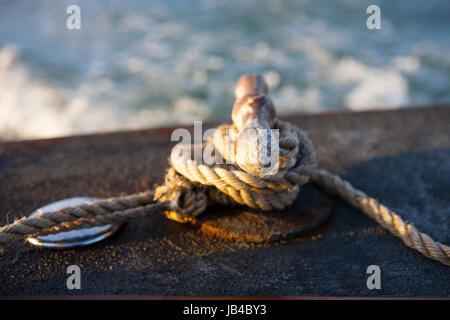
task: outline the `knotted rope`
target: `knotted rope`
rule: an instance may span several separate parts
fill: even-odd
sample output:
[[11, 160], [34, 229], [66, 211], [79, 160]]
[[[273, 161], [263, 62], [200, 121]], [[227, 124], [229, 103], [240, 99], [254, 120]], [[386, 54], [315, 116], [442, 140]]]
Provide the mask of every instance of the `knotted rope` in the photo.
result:
[[450, 266], [450, 247], [435, 241], [427, 235], [418, 231], [412, 224], [404, 222], [402, 218], [394, 212], [338, 176], [316, 167], [316, 157], [313, 144], [305, 132], [287, 122], [276, 120], [273, 130], [279, 130], [279, 158], [276, 166], [278, 170], [276, 174], [260, 175], [243, 170], [244, 165], [237, 165], [235, 157], [234, 144], [238, 131], [234, 125], [222, 125], [218, 127], [213, 137], [202, 146], [202, 150], [209, 149], [211, 155], [224, 157], [226, 164], [207, 164], [196, 161], [191, 154], [192, 145], [178, 145], [173, 148], [171, 155], [171, 167], [167, 172], [164, 184], [151, 191], [127, 196], [95, 201], [47, 212], [42, 212], [32, 217], [24, 217], [10, 224], [0, 228], [0, 246], [32, 237], [57, 233], [76, 229], [117, 223], [133, 218], [165, 213], [169, 218], [181, 222], [188, 222], [204, 211], [208, 204], [214, 202], [226, 205], [243, 205], [262, 210], [280, 210], [292, 204], [299, 192], [299, 186], [311, 181], [328, 191], [337, 194], [372, 218], [391, 233], [402, 240], [404, 244], [418, 251], [429, 258]]

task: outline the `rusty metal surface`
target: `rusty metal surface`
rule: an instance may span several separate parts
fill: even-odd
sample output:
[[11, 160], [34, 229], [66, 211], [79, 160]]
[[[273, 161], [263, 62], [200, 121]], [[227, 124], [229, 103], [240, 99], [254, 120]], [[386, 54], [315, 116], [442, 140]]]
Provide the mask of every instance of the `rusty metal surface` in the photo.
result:
[[[105, 241], [87, 248], [56, 251], [19, 245], [4, 252], [0, 258], [0, 295], [40, 294], [139, 294], [174, 295], [247, 295], [450, 296], [450, 272], [448, 268], [417, 253], [383, 230], [374, 222], [338, 198], [332, 197], [334, 211], [326, 225], [310, 235], [286, 241], [254, 243], [231, 241], [205, 233], [195, 226], [182, 225], [161, 217], [128, 222], [120, 233]], [[286, 118], [308, 132], [316, 146], [320, 166], [342, 175], [357, 187], [382, 201], [437, 241], [449, 244], [450, 188], [450, 107], [441, 107], [355, 113], [342, 112], [317, 115], [299, 115]], [[106, 197], [142, 191], [162, 182], [171, 145], [169, 141], [170, 128], [0, 144], [0, 224], [20, 215], [27, 215], [45, 204], [65, 198], [79, 196]], [[366, 286], [366, 267], [372, 264], [380, 265], [382, 273], [382, 290], [368, 290]], [[66, 286], [66, 268], [73, 263], [81, 267], [82, 273], [82, 290], [68, 290]]]
[[193, 221], [193, 225], [197, 226], [203, 233], [214, 235], [221, 238], [236, 241], [262, 242], [267, 241], [277, 241], [291, 239], [300, 237], [313, 231], [324, 223], [330, 215], [332, 210], [332, 202], [329, 196], [324, 192], [312, 185], [306, 185], [301, 187], [300, 194], [291, 206], [285, 210], [264, 212], [257, 210], [240, 206], [231, 208], [224, 206], [216, 206], [212, 207]]

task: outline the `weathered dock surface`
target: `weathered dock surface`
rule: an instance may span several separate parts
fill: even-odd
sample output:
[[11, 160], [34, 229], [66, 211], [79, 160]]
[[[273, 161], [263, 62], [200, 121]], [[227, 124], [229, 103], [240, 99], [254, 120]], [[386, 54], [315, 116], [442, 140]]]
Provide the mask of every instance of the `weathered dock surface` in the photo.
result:
[[[130, 222], [115, 236], [91, 247], [61, 251], [33, 248], [27, 245], [7, 249], [0, 257], [0, 295], [59, 294], [241, 295], [402, 296], [450, 296], [450, 269], [408, 248], [366, 216], [336, 197], [332, 197], [335, 209], [328, 222], [317, 230], [299, 239], [267, 243], [234, 242], [207, 235], [197, 228], [172, 222], [162, 216]], [[320, 166], [342, 175], [356, 186], [398, 212], [404, 218], [439, 242], [450, 243], [450, 108], [446, 106], [357, 113], [341, 112], [316, 115], [300, 115], [287, 118], [308, 132], [316, 146]], [[19, 214], [29, 214], [37, 208], [53, 201], [76, 196], [106, 197], [142, 191], [162, 181], [170, 149], [170, 129], [148, 130], [0, 144], [0, 221], [2, 225]], [[68, 290], [66, 286], [66, 268], [72, 264], [80, 265], [82, 272], [82, 290]], [[381, 269], [381, 290], [369, 290], [366, 286], [368, 265], [378, 265]]]

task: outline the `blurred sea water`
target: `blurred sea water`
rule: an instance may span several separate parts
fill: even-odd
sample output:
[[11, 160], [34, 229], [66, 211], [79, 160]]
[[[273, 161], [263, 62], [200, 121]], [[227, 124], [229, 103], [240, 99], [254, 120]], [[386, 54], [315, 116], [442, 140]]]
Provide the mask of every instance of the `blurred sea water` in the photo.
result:
[[[0, 0], [0, 140], [24, 139], [191, 123], [195, 120], [216, 120], [229, 119], [234, 98], [233, 91], [235, 82], [242, 73], [262, 73], [266, 79], [279, 114], [316, 111], [344, 108], [355, 110], [390, 108], [450, 102], [449, 80], [450, 76], [450, 2], [438, 0], [363, 1], [359, 0], [251, 0], [229, 1], [214, 0], [88, 1], [50, 1]], [[71, 3], [81, 7], [81, 30], [67, 30], [66, 25], [66, 9]], [[381, 7], [381, 30], [368, 30], [366, 26], [366, 9], [372, 3]]]

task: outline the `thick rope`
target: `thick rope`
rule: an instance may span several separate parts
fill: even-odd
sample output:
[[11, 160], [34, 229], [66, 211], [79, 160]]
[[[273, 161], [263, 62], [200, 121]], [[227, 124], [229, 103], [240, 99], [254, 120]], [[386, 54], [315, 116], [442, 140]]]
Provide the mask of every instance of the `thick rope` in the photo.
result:
[[368, 215], [395, 236], [399, 238], [408, 246], [418, 251], [427, 257], [438, 261], [450, 267], [450, 247], [441, 243], [434, 241], [431, 237], [424, 233], [420, 232], [410, 223], [405, 223], [401, 217], [393, 211], [381, 204], [375, 199], [368, 196], [363, 192], [355, 188], [348, 182], [340, 178], [340, 177], [325, 170], [316, 170], [311, 171], [312, 181], [322, 187], [329, 192], [338, 194], [345, 200]]
[[[230, 163], [219, 165], [207, 165], [192, 159], [191, 145], [178, 145], [171, 151], [171, 164], [176, 171], [190, 181], [199, 184], [208, 189], [210, 199], [223, 204], [235, 203], [266, 211], [273, 210], [281, 210], [290, 205], [298, 195], [299, 186], [309, 182], [309, 176], [303, 172], [309, 172], [316, 164], [316, 158], [313, 145], [304, 132], [286, 122], [278, 120], [274, 129], [279, 129], [279, 149], [280, 159], [277, 165], [279, 169], [277, 173], [263, 176], [252, 174], [244, 171], [234, 163], [231, 153], [227, 151], [230, 145], [234, 145], [234, 140], [236, 128], [232, 125], [221, 125], [212, 139], [205, 145], [213, 148], [209, 151], [213, 154], [217, 153]], [[218, 191], [230, 198], [224, 198]], [[227, 136], [227, 128], [231, 134]]]
[[68, 207], [53, 211], [45, 212], [41, 212], [31, 217], [23, 217], [11, 224], [0, 228], [0, 246], [9, 243], [23, 240], [29, 237], [39, 236], [57, 233], [82, 228], [120, 223], [130, 218], [152, 214], [166, 210], [171, 208], [169, 203], [166, 202], [154, 203], [154, 192], [145, 192], [133, 195], [87, 202], [80, 205]]
[[[400, 238], [407, 246], [415, 249], [427, 257], [438, 261], [450, 267], [450, 247], [435, 241], [427, 235], [418, 231], [412, 224], [406, 224], [400, 216], [361, 191], [356, 189], [348, 182], [343, 180], [338, 176], [316, 168], [316, 159], [313, 145], [304, 132], [286, 122], [278, 120], [273, 128], [279, 130], [280, 168], [277, 174], [266, 176], [256, 176], [242, 170], [234, 164], [222, 166], [210, 166], [197, 163], [189, 157], [188, 149], [174, 150], [171, 157], [173, 167], [182, 175], [191, 181], [199, 183], [204, 186], [212, 186], [209, 191], [209, 197], [217, 202], [225, 204], [231, 204], [235, 203], [266, 211], [275, 209], [280, 210], [290, 205], [298, 195], [298, 187], [311, 180], [329, 192], [338, 194], [349, 203], [360, 209], [395, 236]], [[218, 128], [211, 143], [223, 157], [235, 163], [235, 155], [233, 151], [234, 140], [237, 136], [236, 128], [232, 125], [223, 125]]]
[[427, 235], [418, 231], [412, 224], [406, 224], [397, 214], [334, 174], [316, 168], [316, 157], [313, 144], [306, 134], [295, 126], [277, 119], [273, 129], [278, 130], [279, 146], [279, 159], [275, 167], [278, 171], [274, 174], [259, 175], [248, 172], [237, 164], [234, 146], [239, 131], [232, 125], [221, 125], [210, 140], [202, 146], [202, 150], [207, 149], [212, 156], [225, 160], [224, 164], [209, 164], [199, 163], [193, 159], [191, 145], [177, 145], [172, 151], [170, 160], [172, 166], [167, 172], [164, 185], [157, 187], [154, 192], [147, 192], [129, 196], [101, 200], [50, 212], [43, 212], [32, 217], [25, 217], [9, 225], [0, 228], [0, 246], [32, 237], [87, 227], [118, 223], [131, 218], [146, 216], [164, 212], [169, 218], [181, 222], [188, 222], [205, 210], [209, 202], [216, 202], [226, 205], [243, 205], [262, 210], [281, 210], [291, 205], [298, 195], [299, 187], [311, 180], [326, 190], [339, 195], [348, 202], [361, 210], [410, 247], [415, 249], [427, 257], [438, 261], [450, 267], [450, 247], [435, 241]]

